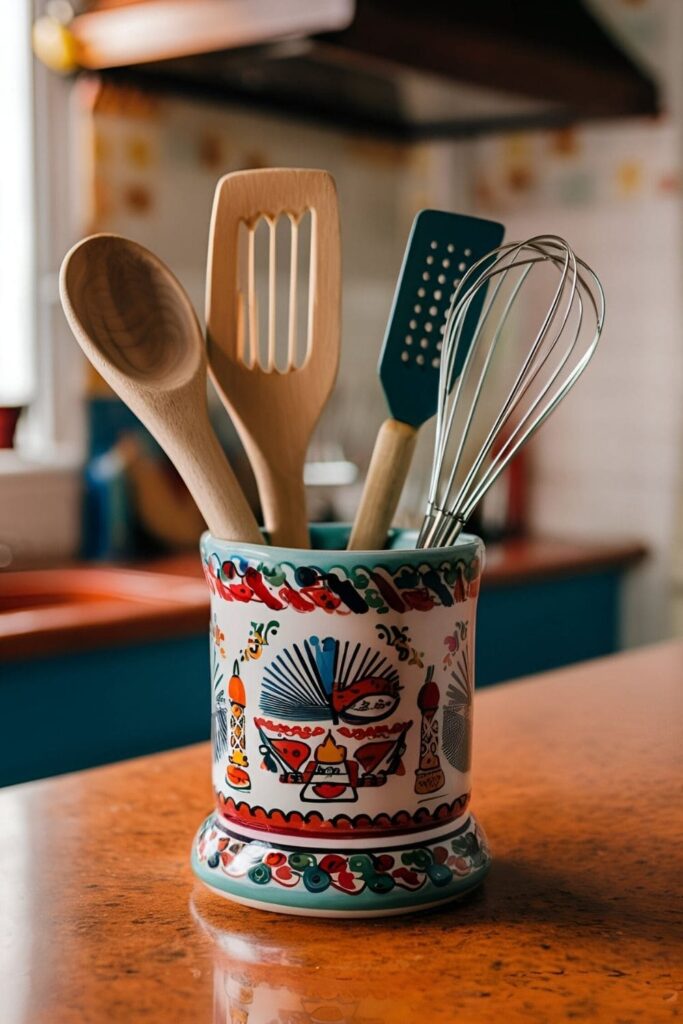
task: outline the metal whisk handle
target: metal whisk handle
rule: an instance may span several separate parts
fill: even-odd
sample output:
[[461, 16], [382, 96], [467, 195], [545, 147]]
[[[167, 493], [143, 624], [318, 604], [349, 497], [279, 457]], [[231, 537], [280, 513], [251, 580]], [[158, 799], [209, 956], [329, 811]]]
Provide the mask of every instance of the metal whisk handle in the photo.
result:
[[465, 525], [467, 519], [459, 512], [454, 512], [449, 509], [443, 508], [436, 504], [432, 504], [423, 522], [416, 545], [417, 548], [424, 548], [434, 546], [446, 546], [452, 543], [458, 537]]

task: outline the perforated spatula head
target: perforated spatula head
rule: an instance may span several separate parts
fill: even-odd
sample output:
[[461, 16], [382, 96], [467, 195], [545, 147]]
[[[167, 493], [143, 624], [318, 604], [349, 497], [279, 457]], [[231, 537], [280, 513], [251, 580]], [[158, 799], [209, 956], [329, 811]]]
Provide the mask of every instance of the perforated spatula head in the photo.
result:
[[[504, 233], [503, 225], [489, 220], [435, 210], [423, 210], [415, 216], [399, 276], [379, 362], [379, 375], [392, 417], [416, 428], [436, 414], [439, 370], [442, 338], [454, 290], [463, 274], [478, 260], [501, 243]], [[480, 313], [485, 291], [480, 289], [468, 315], [473, 331]], [[455, 372], [457, 377], [468, 348], [464, 343]]]

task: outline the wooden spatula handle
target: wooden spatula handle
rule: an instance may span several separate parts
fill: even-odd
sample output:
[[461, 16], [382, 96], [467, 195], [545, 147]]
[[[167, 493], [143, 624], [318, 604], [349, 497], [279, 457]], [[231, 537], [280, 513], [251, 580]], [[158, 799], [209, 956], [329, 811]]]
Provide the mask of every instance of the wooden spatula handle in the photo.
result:
[[416, 443], [417, 431], [413, 426], [388, 418], [381, 426], [376, 440], [361, 499], [356, 515], [348, 547], [353, 550], [376, 550], [385, 547], [387, 533], [391, 524], [407, 475]]
[[[274, 462], [265, 457], [260, 449], [249, 438], [245, 438], [245, 447], [257, 480], [265, 528], [271, 544], [278, 547], [310, 548], [310, 541], [307, 524], [306, 496], [303, 478], [304, 458], [296, 458], [292, 453], [288, 462]], [[277, 431], [277, 423], [272, 428]]]

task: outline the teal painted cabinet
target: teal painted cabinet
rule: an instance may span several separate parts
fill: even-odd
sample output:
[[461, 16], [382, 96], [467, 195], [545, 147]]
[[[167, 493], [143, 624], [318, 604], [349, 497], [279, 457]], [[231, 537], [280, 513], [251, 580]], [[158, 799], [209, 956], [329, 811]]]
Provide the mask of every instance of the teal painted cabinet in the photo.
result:
[[620, 596], [623, 571], [616, 568], [593, 573], [488, 588], [483, 585], [478, 608], [476, 647], [476, 686], [481, 687], [575, 662], [614, 653], [619, 647]]
[[155, 642], [36, 659], [0, 663], [0, 785], [5, 785], [89, 767], [199, 741], [208, 737], [210, 717], [208, 633]]

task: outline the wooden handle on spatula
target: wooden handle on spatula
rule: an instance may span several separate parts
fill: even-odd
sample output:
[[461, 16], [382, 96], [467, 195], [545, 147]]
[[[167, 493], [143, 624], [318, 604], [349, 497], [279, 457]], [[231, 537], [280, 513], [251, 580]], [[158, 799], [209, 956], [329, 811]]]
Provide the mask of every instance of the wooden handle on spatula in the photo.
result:
[[389, 418], [382, 425], [379, 430], [348, 546], [349, 550], [378, 550], [385, 546], [387, 534], [399, 501], [412, 458], [417, 437], [417, 430], [408, 424]]

